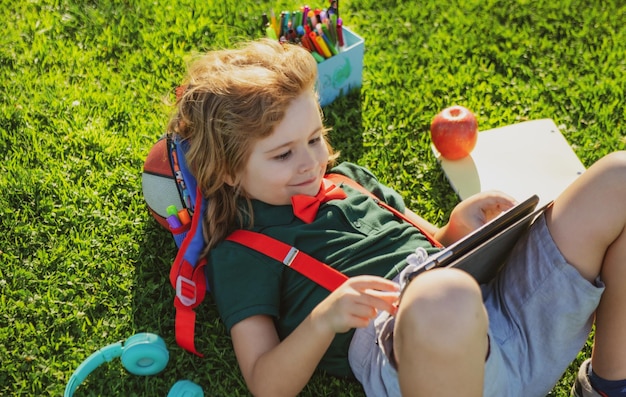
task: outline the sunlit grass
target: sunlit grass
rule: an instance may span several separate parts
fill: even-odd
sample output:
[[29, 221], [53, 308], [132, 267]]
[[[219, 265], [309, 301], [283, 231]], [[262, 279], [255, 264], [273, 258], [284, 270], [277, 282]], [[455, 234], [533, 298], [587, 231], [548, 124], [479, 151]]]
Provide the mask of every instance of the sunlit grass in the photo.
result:
[[[201, 384], [207, 395], [230, 396], [247, 395], [227, 335], [209, 298], [201, 310], [197, 344], [207, 357], [197, 358], [174, 345], [172, 291], [167, 277], [176, 250], [171, 238], [149, 217], [143, 202], [140, 179], [143, 160], [167, 123], [168, 109], [163, 102], [182, 79], [186, 63], [193, 53], [261, 36], [261, 13], [298, 7], [298, 2], [222, 1], [23, 1], [3, 2], [0, 41], [0, 327], [0, 395], [61, 395], [72, 371], [86, 357], [99, 348], [144, 330], [162, 335], [170, 347], [170, 363], [164, 372], [148, 379], [127, 374], [117, 360], [97, 370], [75, 395], [165, 395], [176, 379], [189, 378]], [[553, 118], [586, 166], [612, 150], [624, 148], [624, 90], [626, 86], [626, 30], [623, 24], [626, 8], [621, 2], [490, 0], [408, 2], [344, 0], [340, 10], [346, 25], [366, 39], [362, 89], [324, 108], [333, 143], [342, 153], [342, 158], [367, 166], [386, 183], [403, 192], [409, 205], [434, 223], [443, 223], [457, 200], [430, 152], [428, 130], [431, 118], [444, 107], [460, 103], [476, 112], [481, 130], [532, 119]], [[361, 396], [358, 384], [317, 374], [302, 395]], [[566, 396], [577, 367], [575, 362], [551, 395]]]

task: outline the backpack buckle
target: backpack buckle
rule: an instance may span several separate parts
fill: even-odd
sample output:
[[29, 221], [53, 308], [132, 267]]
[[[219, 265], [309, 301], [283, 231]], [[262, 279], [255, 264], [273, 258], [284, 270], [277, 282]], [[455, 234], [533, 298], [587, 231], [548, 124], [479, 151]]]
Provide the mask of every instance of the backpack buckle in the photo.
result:
[[196, 285], [194, 281], [183, 276], [179, 275], [176, 280], [176, 295], [182, 304], [186, 306], [191, 306], [195, 304], [197, 300]]

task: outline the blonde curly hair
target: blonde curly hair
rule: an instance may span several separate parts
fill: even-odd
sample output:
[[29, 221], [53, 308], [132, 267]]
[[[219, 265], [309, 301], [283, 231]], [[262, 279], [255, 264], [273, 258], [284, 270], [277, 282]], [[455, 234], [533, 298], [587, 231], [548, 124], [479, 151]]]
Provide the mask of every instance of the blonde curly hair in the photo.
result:
[[[204, 255], [236, 228], [251, 227], [253, 218], [250, 203], [240, 185], [240, 176], [246, 165], [255, 142], [270, 135], [283, 119], [286, 111], [293, 100], [306, 91], [314, 92], [316, 88], [317, 68], [314, 58], [304, 49], [298, 45], [282, 44], [268, 38], [241, 44], [237, 48], [212, 51], [198, 58], [190, 65], [185, 85], [177, 101], [175, 112], [169, 123], [168, 130], [178, 134], [188, 145], [186, 160], [207, 203], [207, 207], [203, 219], [205, 247]], [[329, 165], [337, 157], [323, 134], [330, 152]], [[226, 183], [226, 178], [235, 182], [232, 186]], [[241, 198], [245, 198], [246, 206], [241, 206]], [[245, 219], [250, 220], [248, 225], [243, 224]]]

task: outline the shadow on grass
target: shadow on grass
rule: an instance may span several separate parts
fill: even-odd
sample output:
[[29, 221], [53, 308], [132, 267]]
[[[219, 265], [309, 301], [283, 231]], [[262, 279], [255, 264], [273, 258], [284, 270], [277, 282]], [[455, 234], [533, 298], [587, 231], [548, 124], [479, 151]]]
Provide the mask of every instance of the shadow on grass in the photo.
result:
[[175, 310], [173, 305], [175, 292], [169, 281], [169, 271], [177, 252], [177, 248], [171, 235], [151, 218], [145, 222], [143, 239], [140, 243], [140, 253], [136, 266], [133, 299], [134, 314], [133, 318], [135, 329], [159, 334], [166, 342], [170, 355], [168, 366], [158, 377], [166, 381], [162, 395], [179, 379], [188, 379], [200, 384], [208, 395], [248, 395], [239, 372], [230, 340], [220, 320], [211, 296], [208, 294], [203, 302], [196, 310], [196, 347], [205, 357], [199, 357], [186, 351], [175, 343]]
[[362, 126], [361, 95], [360, 89], [352, 90], [349, 94], [340, 97], [323, 109], [325, 126], [332, 129], [329, 133], [329, 139], [331, 144], [335, 150], [341, 153], [340, 161], [347, 161], [356, 162], [362, 155], [364, 151], [363, 143]]

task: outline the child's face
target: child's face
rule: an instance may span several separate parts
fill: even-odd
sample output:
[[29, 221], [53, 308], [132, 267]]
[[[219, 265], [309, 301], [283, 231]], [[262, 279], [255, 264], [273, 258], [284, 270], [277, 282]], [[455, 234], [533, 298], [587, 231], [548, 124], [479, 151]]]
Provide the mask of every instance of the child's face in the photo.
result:
[[313, 94], [308, 92], [299, 96], [288, 108], [284, 118], [271, 135], [256, 142], [242, 176], [242, 187], [250, 197], [274, 205], [289, 205], [292, 196], [298, 194], [315, 195], [319, 190], [328, 161], [329, 151], [323, 139], [323, 126], [316, 99]]

